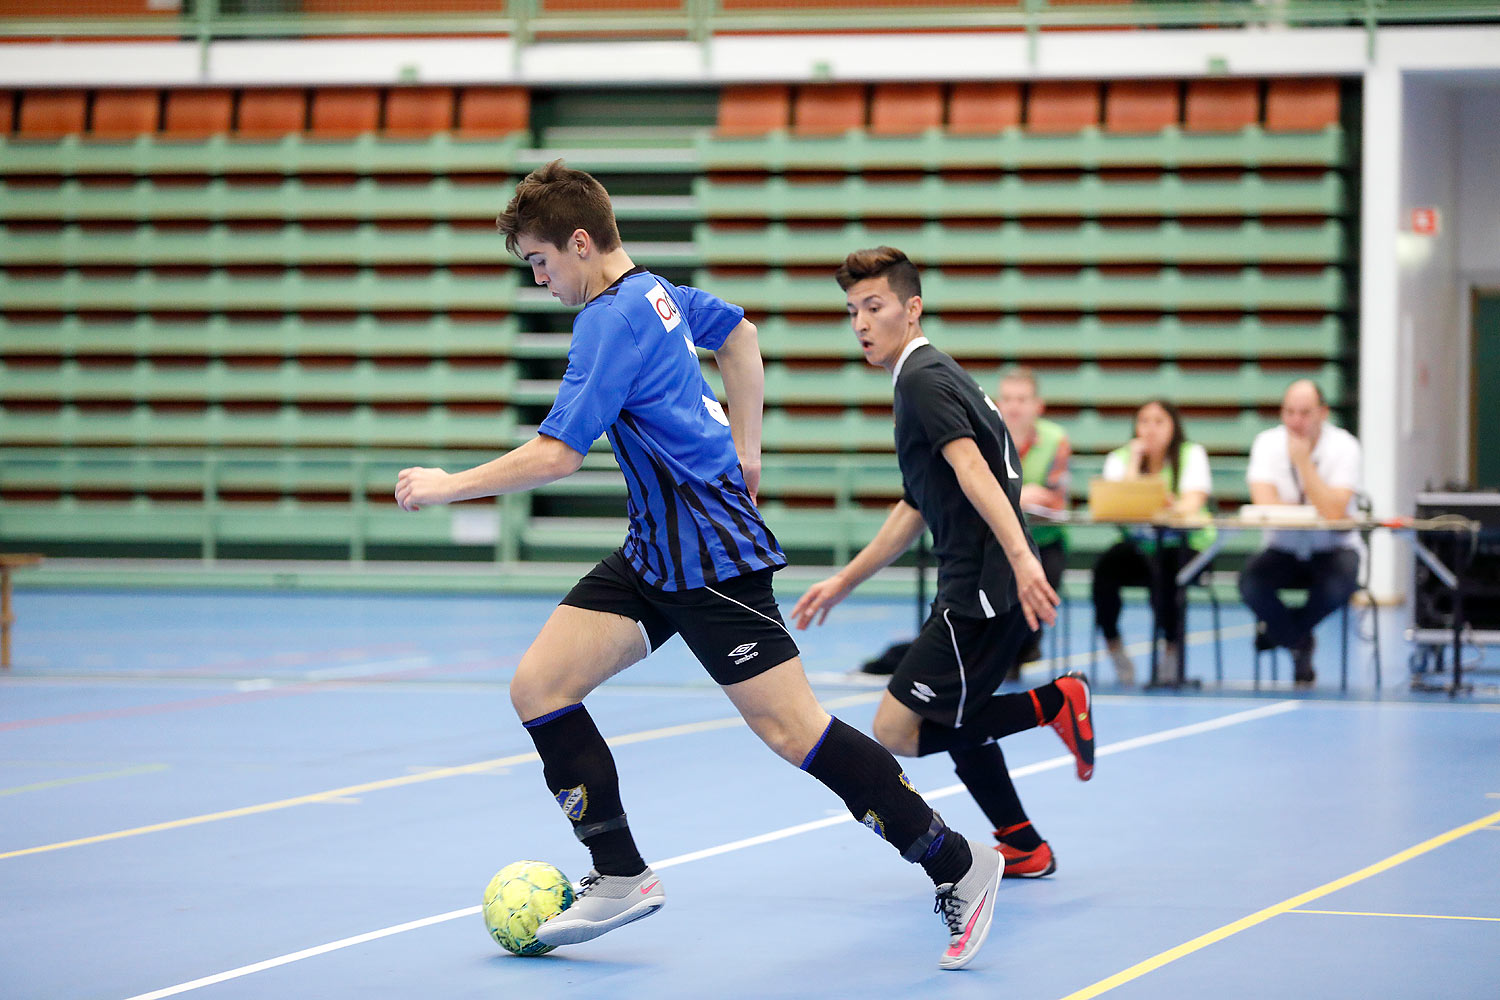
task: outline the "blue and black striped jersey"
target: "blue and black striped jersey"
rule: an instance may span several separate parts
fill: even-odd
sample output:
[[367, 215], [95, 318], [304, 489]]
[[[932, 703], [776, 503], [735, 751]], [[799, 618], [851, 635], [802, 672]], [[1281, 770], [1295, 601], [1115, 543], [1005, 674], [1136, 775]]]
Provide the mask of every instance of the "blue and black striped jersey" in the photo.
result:
[[785, 566], [785, 557], [748, 494], [726, 415], [701, 373], [696, 348], [718, 349], [743, 317], [743, 310], [699, 289], [672, 284], [642, 268], [634, 268], [585, 305], [574, 321], [566, 371], [555, 404], [538, 430], [585, 454], [600, 434], [607, 434], [628, 486], [630, 527], [623, 554], [649, 584], [670, 591], [696, 588], [763, 569]]

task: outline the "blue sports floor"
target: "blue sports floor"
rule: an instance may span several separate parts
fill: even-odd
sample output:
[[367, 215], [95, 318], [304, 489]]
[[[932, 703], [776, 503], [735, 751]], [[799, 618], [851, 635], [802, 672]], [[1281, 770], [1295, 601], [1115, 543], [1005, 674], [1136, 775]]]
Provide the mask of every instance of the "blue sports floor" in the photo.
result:
[[[1460, 698], [1405, 694], [1400, 612], [1386, 612], [1385, 693], [1372, 697], [1366, 646], [1355, 645], [1351, 694], [1337, 693], [1337, 621], [1324, 624], [1317, 691], [1268, 690], [1251, 692], [1247, 617], [1226, 608], [1226, 686], [1183, 695], [1097, 688], [1099, 761], [1093, 782], [1082, 784], [1050, 729], [1020, 734], [1004, 743], [1023, 801], [1060, 862], [1053, 878], [1004, 883], [994, 933], [971, 968], [952, 974], [936, 968], [946, 938], [924, 875], [852, 821], [829, 791], [761, 748], [678, 640], [597, 692], [589, 706], [616, 751], [625, 803], [643, 850], [663, 875], [669, 902], [659, 916], [536, 960], [507, 956], [488, 939], [476, 906], [491, 873], [516, 858], [549, 859], [577, 878], [588, 862], [541, 783], [540, 768], [506, 698], [507, 677], [554, 602], [538, 598], [54, 592], [17, 594], [16, 667], [0, 680], [0, 996], [7, 1000], [303, 998], [763, 997], [1058, 998], [1500, 998], [1500, 702], [1491, 690]], [[820, 697], [852, 725], [868, 728], [880, 689], [845, 671], [911, 631], [910, 602], [849, 602], [800, 640]], [[987, 839], [989, 830], [942, 756], [907, 762], [908, 773], [956, 828]], [[1211, 642], [1195, 630], [1191, 673], [1212, 678]], [[1086, 661], [1088, 613], [1075, 606], [1071, 651]], [[1144, 633], [1145, 613], [1128, 610], [1126, 635]]]

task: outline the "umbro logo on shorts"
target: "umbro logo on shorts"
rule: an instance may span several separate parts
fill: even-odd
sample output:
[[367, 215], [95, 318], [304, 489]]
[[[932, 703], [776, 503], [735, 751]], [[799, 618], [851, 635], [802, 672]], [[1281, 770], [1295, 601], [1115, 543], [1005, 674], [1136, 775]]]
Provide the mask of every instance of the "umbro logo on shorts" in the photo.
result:
[[733, 660], [736, 665], [742, 664], [759, 655], [756, 641], [739, 645], [727, 654]]
[[912, 696], [924, 702], [930, 702], [935, 696], [935, 692], [927, 685], [921, 682], [914, 682], [911, 692]]

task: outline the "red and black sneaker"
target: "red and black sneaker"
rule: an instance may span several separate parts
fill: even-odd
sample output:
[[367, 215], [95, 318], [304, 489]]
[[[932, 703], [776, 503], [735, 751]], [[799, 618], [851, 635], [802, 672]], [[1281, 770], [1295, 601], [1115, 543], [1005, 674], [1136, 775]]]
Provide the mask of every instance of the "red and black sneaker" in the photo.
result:
[[1087, 677], [1079, 672], [1069, 672], [1054, 682], [1064, 698], [1064, 705], [1050, 724], [1076, 759], [1078, 779], [1084, 781], [1089, 781], [1093, 773], [1094, 755], [1094, 730], [1091, 717], [1091, 692]]
[[995, 849], [999, 851], [1004, 861], [1004, 878], [1037, 878], [1047, 876], [1055, 872], [1056, 868], [1055, 858], [1047, 842], [1043, 841], [1036, 849], [1027, 851], [1012, 847], [1002, 842]]

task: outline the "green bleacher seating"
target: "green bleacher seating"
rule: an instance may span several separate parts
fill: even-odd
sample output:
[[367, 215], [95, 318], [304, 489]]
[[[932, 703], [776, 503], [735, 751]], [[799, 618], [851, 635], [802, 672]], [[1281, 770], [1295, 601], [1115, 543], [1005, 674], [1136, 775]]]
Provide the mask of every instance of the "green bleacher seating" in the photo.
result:
[[[923, 276], [923, 299], [945, 310], [1218, 310], [1339, 310], [1348, 306], [1346, 282], [1338, 268], [1329, 266], [1306, 273], [1279, 273], [1248, 267], [1231, 274], [1162, 267], [1152, 275], [1118, 274], [1087, 266], [1064, 274], [1026, 274], [1010, 267], [987, 274], [929, 272]], [[841, 308], [843, 304], [837, 286], [826, 276], [806, 276], [770, 269], [761, 275], [695, 273], [695, 283], [749, 309], [777, 312], [814, 312]]]
[[194, 277], [163, 276], [142, 269], [127, 277], [102, 277], [71, 269], [59, 275], [17, 277], [10, 273], [0, 274], [0, 297], [11, 309], [31, 311], [194, 312], [252, 311], [479, 310], [513, 308], [518, 273], [511, 269], [480, 276], [458, 274], [439, 268], [424, 276], [388, 275], [365, 269], [338, 276], [287, 269], [273, 276], [237, 275], [218, 268]]
[[926, 175], [919, 180], [880, 180], [851, 175], [837, 181], [798, 181], [775, 175], [759, 183], [700, 178], [693, 185], [704, 218], [760, 219], [909, 219], [1063, 217], [1094, 218], [1160, 216], [1329, 216], [1349, 211], [1345, 182], [1339, 174], [1330, 170], [1312, 178], [1273, 179], [1249, 172], [1235, 179], [1189, 179], [1168, 172], [1149, 179], [1105, 179], [1095, 173], [1068, 180], [1031, 180], [1012, 174], [997, 180], [958, 180]]
[[1174, 220], [1143, 226], [1103, 226], [1092, 220], [1076, 226], [1033, 227], [1013, 221], [981, 229], [927, 222], [918, 229], [896, 227], [881, 229], [862, 223], [848, 223], [838, 228], [800, 228], [777, 222], [758, 229], [729, 229], [699, 224], [694, 237], [704, 261], [711, 265], [746, 264], [781, 266], [827, 266], [855, 247], [896, 244], [919, 266], [981, 264], [1203, 263], [1224, 264], [1286, 263], [1326, 263], [1341, 260], [1347, 251], [1342, 226], [1332, 219], [1315, 225], [1269, 226], [1254, 220], [1226, 226], [1185, 226]]
[[127, 321], [85, 321], [74, 313], [50, 322], [18, 322], [0, 317], [0, 337], [6, 357], [130, 357], [152, 355], [195, 356], [203, 359], [240, 356], [297, 358], [304, 355], [319, 356], [380, 357], [389, 355], [452, 358], [509, 355], [517, 346], [519, 323], [514, 315], [480, 321], [458, 321], [439, 313], [418, 321], [382, 321], [369, 314], [352, 319], [306, 321], [292, 314], [277, 321], [228, 320], [223, 314], [194, 320], [166, 320], [142, 313]]
[[1109, 167], [1183, 168], [1228, 166], [1249, 168], [1342, 164], [1347, 154], [1347, 142], [1337, 125], [1312, 133], [1267, 133], [1255, 125], [1232, 133], [1186, 133], [1172, 126], [1150, 135], [1112, 134], [1089, 128], [1070, 134], [1042, 134], [1012, 129], [989, 135], [949, 135], [937, 130], [910, 137], [872, 135], [858, 129], [827, 137], [792, 136], [783, 130], [756, 137], [703, 136], [699, 148], [701, 163], [706, 170], [839, 170], [852, 171], [906, 169], [926, 170], [985, 169], [1020, 170], [1054, 168], [1094, 170]]
[[[1186, 322], [1172, 315], [1135, 321], [1121, 320], [1105, 321], [1094, 315], [1075, 320], [1024, 321], [1013, 314], [991, 321], [968, 321], [934, 315], [924, 317], [923, 328], [933, 343], [960, 358], [989, 360], [1110, 358], [1133, 359], [1313, 358], [1338, 358], [1344, 327], [1336, 315], [1297, 321], [1268, 321], [1249, 315], [1223, 322]], [[790, 321], [778, 315], [758, 323], [760, 348], [768, 358], [862, 359], [847, 320]]]
[[[1325, 80], [1314, 119], [1250, 102], [1224, 131], [1184, 130], [1171, 99], [1145, 132], [1106, 124], [1048, 133], [1021, 112], [1036, 88], [1012, 84], [1007, 113], [931, 127], [959, 105], [957, 87], [841, 87], [836, 115], [819, 126], [812, 87], [726, 88], [770, 93], [781, 111], [749, 121], [726, 116], [711, 90], [661, 90], [646, 121], [620, 120], [615, 102], [577, 91], [548, 95], [526, 134], [509, 92], [493, 138], [464, 137], [465, 100], [439, 89], [397, 123], [386, 106], [388, 135], [332, 136], [380, 107], [369, 88], [308, 105], [324, 134], [260, 138], [147, 134], [0, 140], [0, 537], [63, 551], [308, 552], [358, 559], [385, 552], [514, 559], [595, 559], [623, 537], [624, 483], [601, 439], [578, 474], [528, 495], [408, 515], [389, 500], [397, 470], [410, 464], [468, 467], [532, 437], [552, 400], [568, 347], [569, 310], [535, 285], [492, 228], [520, 176], [560, 155], [606, 181], [635, 260], [746, 306], [759, 329], [767, 376], [761, 496], [771, 527], [798, 559], [846, 559], [875, 532], [902, 488], [892, 448], [890, 376], [862, 361], [831, 273], [848, 250], [886, 242], [903, 248], [924, 267], [925, 331], [994, 394], [1004, 365], [1030, 363], [1074, 445], [1073, 502], [1080, 505], [1107, 452], [1131, 437], [1134, 407], [1158, 395], [1186, 405], [1189, 435], [1210, 449], [1217, 498], [1230, 506], [1245, 499], [1244, 454], [1292, 377], [1316, 377], [1335, 407], [1352, 406], [1351, 150]], [[901, 89], [924, 99], [916, 118], [865, 113]], [[1071, 542], [1078, 563], [1114, 538], [1109, 529], [1079, 529]], [[1084, 80], [1078, 90], [1108, 112], [1114, 89]]]

